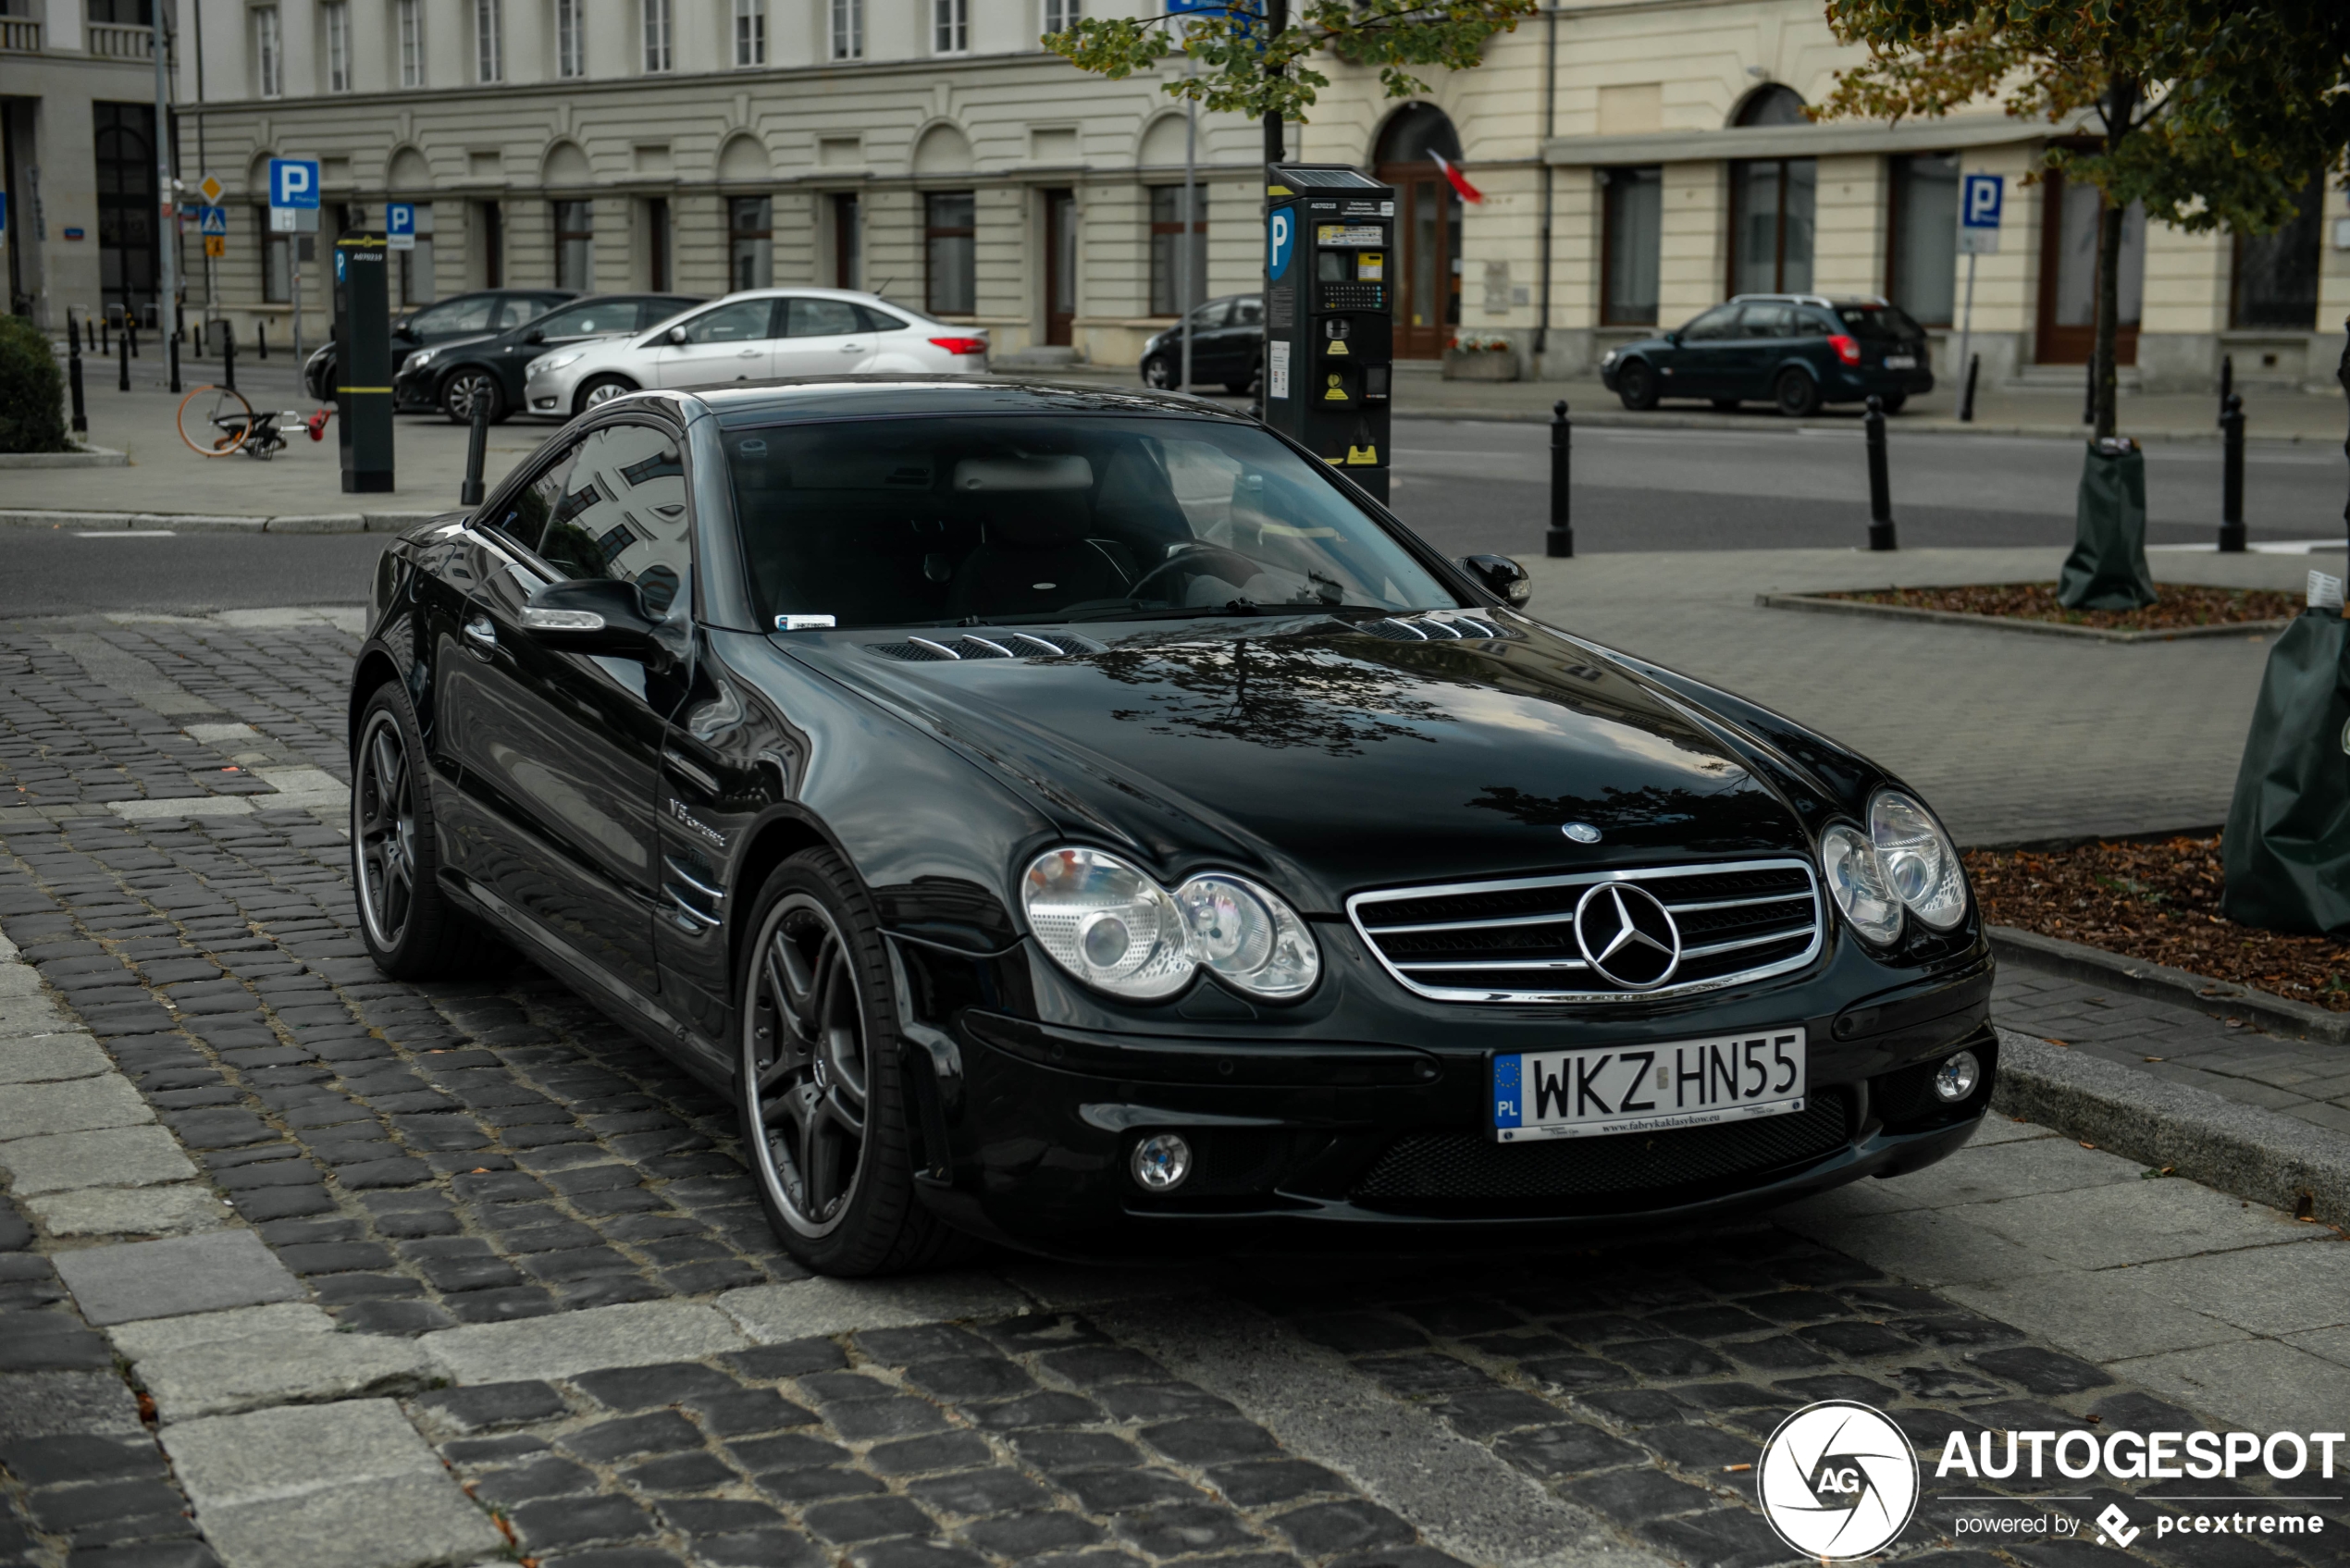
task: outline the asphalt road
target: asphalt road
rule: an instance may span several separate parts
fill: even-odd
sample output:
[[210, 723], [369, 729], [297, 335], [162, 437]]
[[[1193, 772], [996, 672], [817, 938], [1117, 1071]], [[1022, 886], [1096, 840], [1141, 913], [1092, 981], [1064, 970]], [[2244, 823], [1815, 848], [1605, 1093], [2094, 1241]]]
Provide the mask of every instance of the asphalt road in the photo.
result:
[[[1573, 523], [1578, 552], [1855, 546], [1864, 543], [1868, 515], [1864, 443], [1857, 420], [1849, 431], [1578, 429], [1574, 436]], [[0, 574], [0, 617], [120, 611], [197, 613], [232, 608], [359, 602], [384, 536], [83, 534], [69, 530], [7, 529], [0, 537], [10, 569]], [[1894, 512], [1901, 542], [1911, 547], [2062, 545], [2070, 540], [2082, 448], [2073, 440], [1906, 432], [1895, 423], [1890, 457]], [[1395, 425], [1392, 503], [1404, 517], [1446, 552], [1541, 553], [1547, 519], [1549, 461], [1547, 426], [1493, 422], [1409, 420]], [[2254, 448], [2247, 453], [2246, 515], [2255, 541], [2342, 539], [2344, 458], [2328, 449]], [[2150, 544], [2208, 543], [2220, 514], [2220, 448], [2201, 443], [2151, 447], [2146, 454]], [[90, 475], [94, 499], [104, 484], [103, 471]]]

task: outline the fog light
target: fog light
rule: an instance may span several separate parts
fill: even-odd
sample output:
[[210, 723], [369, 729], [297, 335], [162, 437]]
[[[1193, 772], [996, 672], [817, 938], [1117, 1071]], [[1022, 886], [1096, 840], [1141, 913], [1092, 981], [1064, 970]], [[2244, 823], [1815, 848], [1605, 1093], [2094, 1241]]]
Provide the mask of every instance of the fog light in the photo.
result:
[[1193, 1154], [1186, 1141], [1177, 1134], [1164, 1133], [1144, 1138], [1134, 1146], [1130, 1161], [1130, 1171], [1137, 1184], [1152, 1192], [1169, 1192], [1180, 1187], [1190, 1175]]
[[1956, 1104], [1963, 1101], [1973, 1093], [1981, 1079], [1981, 1064], [1972, 1051], [1960, 1051], [1941, 1064], [1933, 1078], [1935, 1093], [1945, 1104]]

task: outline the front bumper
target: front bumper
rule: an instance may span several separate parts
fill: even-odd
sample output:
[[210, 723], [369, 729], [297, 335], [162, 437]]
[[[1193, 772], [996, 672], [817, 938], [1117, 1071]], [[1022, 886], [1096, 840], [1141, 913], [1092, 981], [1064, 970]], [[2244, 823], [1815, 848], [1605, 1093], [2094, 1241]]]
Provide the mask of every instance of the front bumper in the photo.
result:
[[[921, 1126], [923, 1201], [957, 1227], [1030, 1251], [1074, 1257], [1272, 1247], [1346, 1250], [1397, 1245], [1513, 1245], [1715, 1220], [1787, 1202], [1867, 1176], [1894, 1176], [1935, 1163], [1964, 1144], [1981, 1120], [1996, 1078], [1997, 1040], [1987, 1023], [1988, 964], [1931, 999], [1815, 1019], [1814, 1104], [1840, 1104], [1843, 1120], [1820, 1144], [1722, 1174], [1632, 1185], [1620, 1160], [1584, 1161], [1580, 1185], [1497, 1198], [1422, 1189], [1406, 1197], [1383, 1196], [1369, 1177], [1400, 1147], [1438, 1148], [1491, 1165], [1561, 1145], [1486, 1146], [1487, 1053], [1369, 1044], [1147, 1040], [1052, 1027], [971, 1008], [947, 1031], [918, 1030], [911, 1079]], [[1181, 1132], [1194, 1148], [1195, 1172], [1174, 1194], [1149, 1195], [1126, 1174], [1134, 1143], [1158, 1131]], [[1922, 1089], [1931, 1067], [1961, 1047], [1975, 1050], [1987, 1069], [1967, 1103], [1946, 1109]], [[1606, 1138], [1571, 1142], [1601, 1155]]]

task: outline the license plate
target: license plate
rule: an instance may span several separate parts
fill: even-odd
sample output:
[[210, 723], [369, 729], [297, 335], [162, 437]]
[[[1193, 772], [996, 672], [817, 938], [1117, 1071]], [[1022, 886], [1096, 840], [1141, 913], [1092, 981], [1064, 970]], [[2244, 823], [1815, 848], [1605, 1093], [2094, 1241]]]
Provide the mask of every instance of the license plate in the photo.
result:
[[1807, 1092], [1806, 1033], [1799, 1025], [1747, 1033], [1647, 1045], [1497, 1055], [1492, 1061], [1491, 1134], [1499, 1142], [1567, 1138], [1696, 1127], [1801, 1111]]
[[1913, 355], [1886, 355], [1883, 361], [1884, 368], [1904, 370], [1914, 368], [1917, 362]]

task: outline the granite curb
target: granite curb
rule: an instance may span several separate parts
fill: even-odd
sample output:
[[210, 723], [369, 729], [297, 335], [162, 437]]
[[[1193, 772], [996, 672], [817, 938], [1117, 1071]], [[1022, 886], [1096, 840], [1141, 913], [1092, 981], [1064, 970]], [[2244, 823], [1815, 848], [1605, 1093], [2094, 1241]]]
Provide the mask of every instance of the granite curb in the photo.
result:
[[443, 511], [254, 515], [8, 509], [0, 510], [0, 526], [101, 530], [304, 534], [399, 533], [446, 514]]
[[1998, 961], [2107, 987], [2134, 995], [2186, 1006], [2214, 1017], [2245, 1019], [2273, 1033], [2340, 1044], [2350, 1043], [2350, 1015], [2284, 998], [2261, 990], [2011, 927], [1991, 925], [1985, 931]]
[[72, 451], [61, 452], [20, 452], [0, 453], [0, 471], [12, 470], [73, 468], [105, 468], [128, 466], [130, 459], [124, 451], [82, 444]]
[[1757, 607], [1947, 624], [2005, 632], [2069, 637], [2121, 644], [2158, 643], [2191, 639], [2272, 634], [2283, 630], [2291, 622], [2278, 619], [2163, 630], [2134, 631], [2081, 626], [2014, 617], [1998, 617], [1875, 603], [1814, 595], [1765, 593], [1754, 596]]
[[2350, 1137], [2001, 1028], [1998, 1073], [1991, 1107], [2000, 1114], [2058, 1129], [2083, 1142], [2231, 1194], [2333, 1226], [2350, 1225]]

